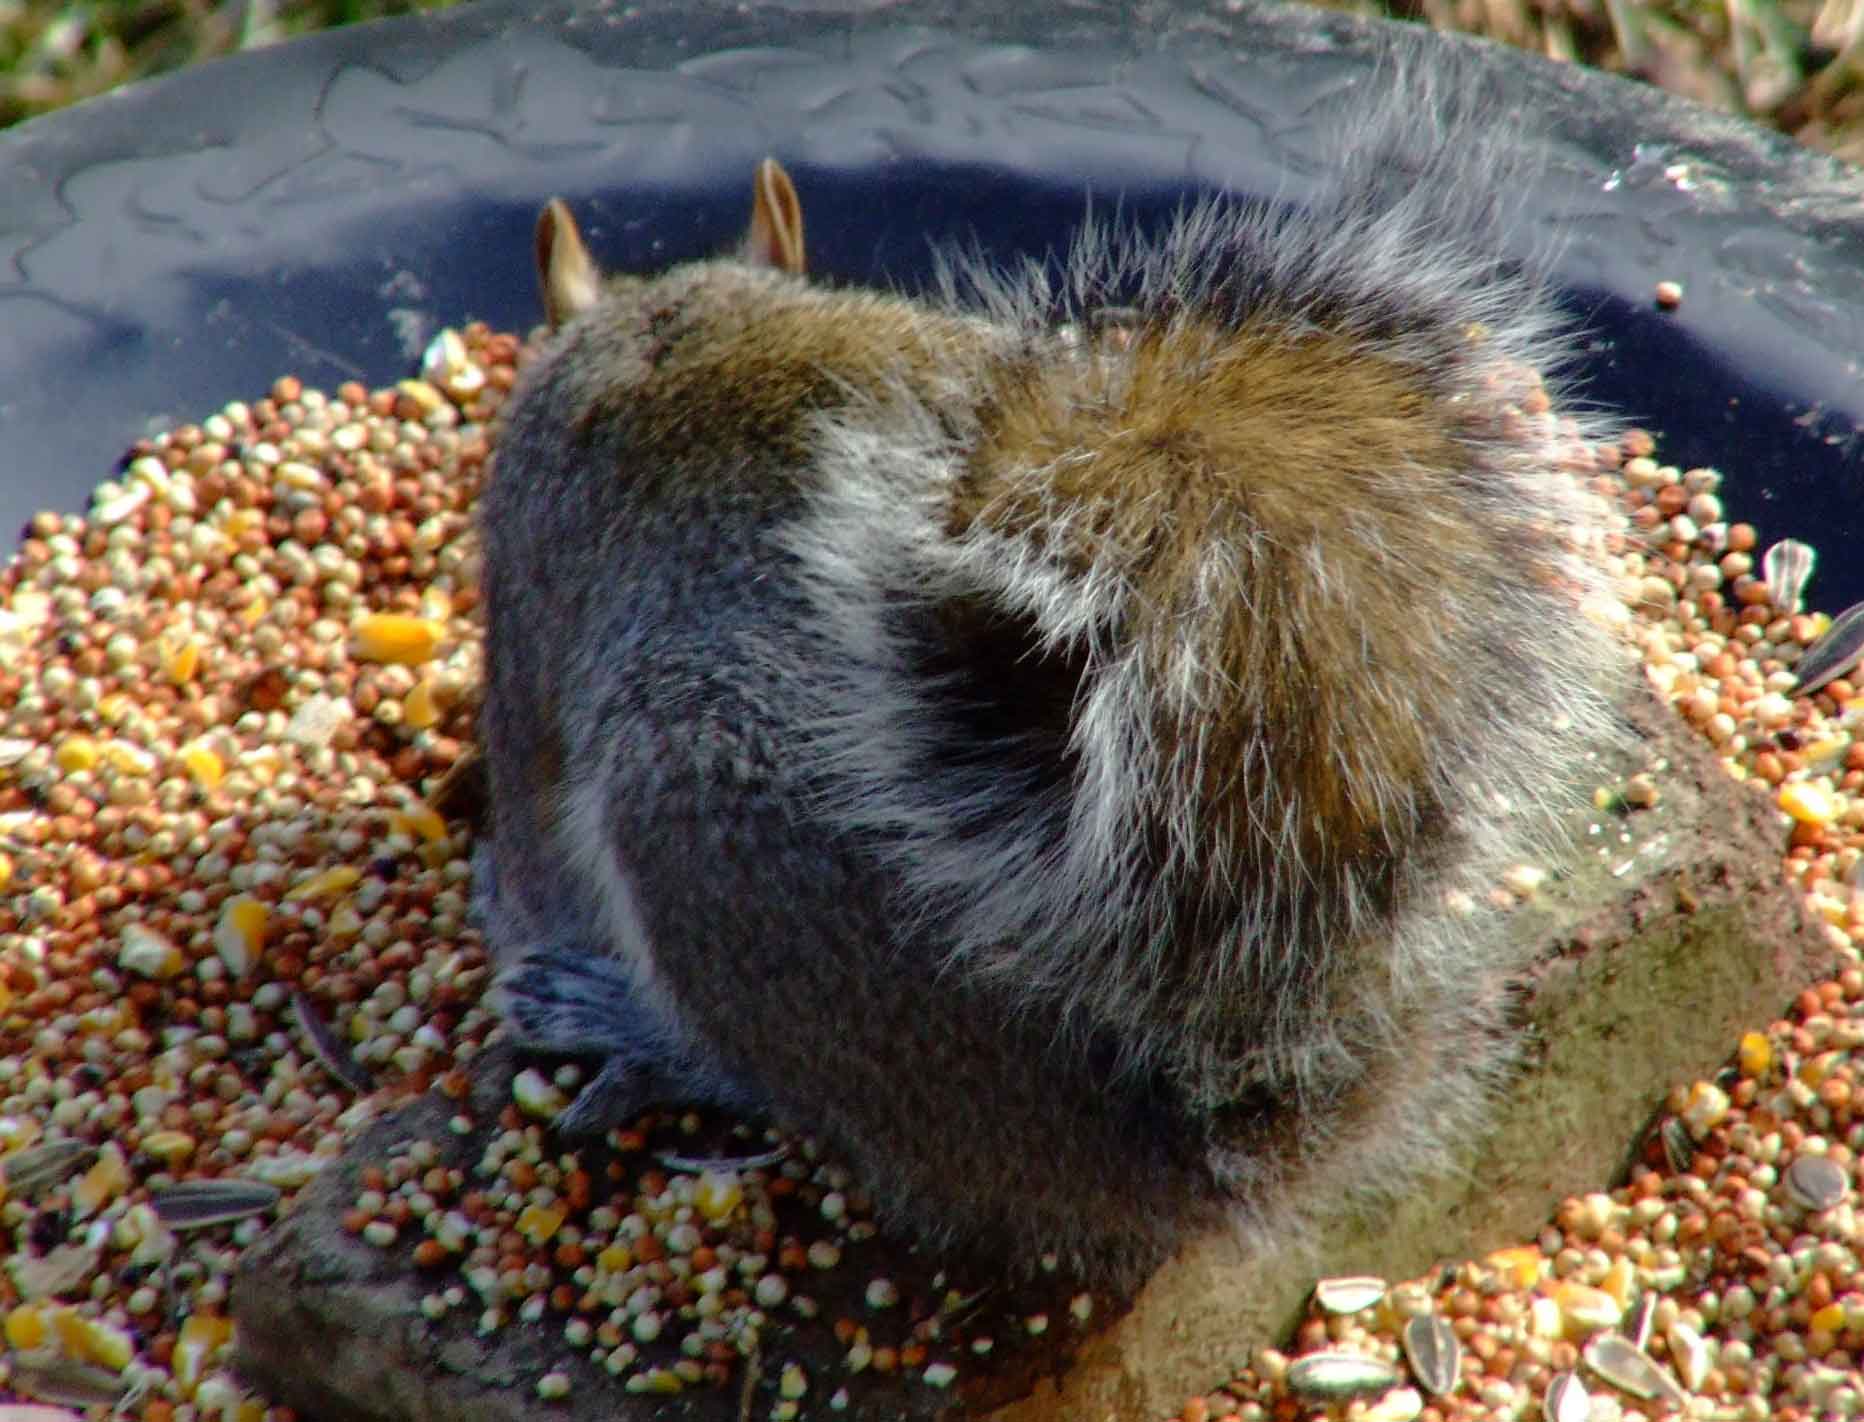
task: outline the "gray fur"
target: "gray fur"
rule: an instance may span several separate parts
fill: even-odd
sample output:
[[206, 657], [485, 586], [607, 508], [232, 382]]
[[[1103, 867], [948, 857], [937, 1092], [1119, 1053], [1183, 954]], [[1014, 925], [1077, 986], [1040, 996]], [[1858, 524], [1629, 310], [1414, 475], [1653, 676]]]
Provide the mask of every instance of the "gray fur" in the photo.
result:
[[[1140, 586], [1116, 558], [1077, 568], [1054, 554], [1081, 514], [1048, 494], [1070, 455], [1018, 471], [1013, 482], [1044, 508], [1040, 535], [947, 526], [953, 490], [986, 418], [976, 393], [1004, 363], [1121, 360], [1063, 329], [1119, 295], [1140, 327], [1259, 318], [1338, 335], [1413, 372], [1441, 401], [1487, 404], [1521, 362], [1557, 371], [1565, 340], [1538, 290], [1497, 263], [1496, 193], [1517, 179], [1479, 132], [1509, 122], [1400, 73], [1367, 118], [1337, 199], [1306, 216], [1204, 202], [1154, 244], [1090, 221], [1056, 284], [954, 258], [936, 301], [836, 292], [725, 260], [617, 282], [553, 338], [516, 393], [483, 507], [488, 683], [482, 722], [493, 818], [477, 892], [509, 1022], [533, 1046], [607, 1058], [569, 1124], [593, 1128], [670, 1095], [761, 1111], [824, 1134], [904, 1228], [1025, 1267], [1054, 1248], [1091, 1276], [1129, 1283], [1195, 1230], [1228, 1218], [1264, 1247], [1319, 1208], [1401, 1187], [1476, 1124], [1512, 1049], [1503, 1018], [1510, 959], [1492, 922], [1452, 906], [1483, 895], [1502, 866], [1537, 855], [1602, 741], [1623, 653], [1580, 607], [1609, 595], [1587, 548], [1606, 524], [1532, 432], [1469, 436], [1454, 467], [1386, 470], [1446, 529], [1486, 529], [1480, 606], [1419, 603], [1413, 661], [1351, 668], [1368, 701], [1429, 723], [1437, 753], [1420, 777], [1388, 771], [1380, 745], [1339, 727], [1337, 772], [1374, 798], [1405, 855], [1379, 878], [1298, 858], [1307, 809], [1272, 792], [1280, 701], [1214, 660], [1198, 612], [1161, 645], [1129, 639]], [[1337, 617], [1427, 581], [1431, 545], [1346, 507], [1297, 569]], [[1236, 777], [1249, 855], [1234, 854], [1176, 788], [1208, 748], [1198, 728], [1239, 703], [1260, 714]], [[768, 330], [784, 317], [921, 345], [929, 360], [771, 378]], [[1213, 536], [1179, 578], [1205, 613], [1247, 597], [1280, 529]], [[1034, 700], [964, 701], [1003, 669], [952, 632], [952, 611], [981, 609], [1018, 639]], [[653, 382], [713, 349], [751, 376], [698, 393]], [[1555, 588], [1520, 574], [1506, 550], [1570, 541]], [[1412, 668], [1448, 665], [1467, 691], [1444, 702]], [[1338, 550], [1370, 555], [1392, 578], [1367, 587]], [[1039, 722], [1056, 667], [1065, 727]], [[1260, 635], [1300, 647], [1305, 629], [1264, 624]]]

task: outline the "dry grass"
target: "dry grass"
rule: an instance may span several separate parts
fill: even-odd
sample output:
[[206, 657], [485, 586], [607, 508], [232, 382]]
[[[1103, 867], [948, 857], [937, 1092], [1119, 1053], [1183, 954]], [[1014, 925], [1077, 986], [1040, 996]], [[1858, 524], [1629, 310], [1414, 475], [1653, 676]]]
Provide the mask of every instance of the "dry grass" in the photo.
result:
[[[1639, 77], [1722, 108], [1743, 112], [1825, 150], [1864, 164], [1864, 0], [1439, 0], [1335, 0], [1342, 8], [1419, 20], [1437, 27], [1477, 32], [1554, 57]], [[84, 98], [139, 77], [304, 32], [368, 18], [446, 6], [456, 0], [0, 0], [0, 127]]]

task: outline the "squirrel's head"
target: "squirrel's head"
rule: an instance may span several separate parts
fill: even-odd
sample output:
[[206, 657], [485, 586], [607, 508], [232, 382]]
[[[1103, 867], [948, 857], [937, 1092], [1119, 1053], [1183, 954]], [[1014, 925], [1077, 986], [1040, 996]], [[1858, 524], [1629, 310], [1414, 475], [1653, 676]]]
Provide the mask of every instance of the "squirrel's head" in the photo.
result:
[[[590, 254], [567, 203], [553, 197], [541, 211], [535, 229], [534, 246], [539, 285], [548, 324], [553, 331], [596, 303], [604, 287], [603, 272]], [[754, 175], [752, 219], [737, 255], [746, 265], [769, 268], [798, 275], [805, 271], [804, 225], [800, 202], [789, 175], [773, 157], [761, 160]]]

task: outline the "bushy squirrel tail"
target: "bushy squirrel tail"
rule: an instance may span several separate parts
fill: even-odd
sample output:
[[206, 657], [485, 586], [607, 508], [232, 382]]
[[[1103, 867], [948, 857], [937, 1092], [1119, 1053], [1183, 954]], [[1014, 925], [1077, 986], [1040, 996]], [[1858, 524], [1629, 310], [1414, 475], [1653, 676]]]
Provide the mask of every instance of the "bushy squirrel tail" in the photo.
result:
[[1110, 1033], [1133, 1065], [1166, 1070], [1194, 1099], [1215, 1105], [1274, 1081], [1277, 1094], [1324, 1094], [1483, 976], [1515, 968], [1447, 912], [1511, 859], [1532, 853], [1612, 724], [1608, 697], [1623, 656], [1595, 614], [1613, 602], [1595, 556], [1607, 516], [1577, 475], [1601, 422], [1546, 413], [1567, 340], [1552, 302], [1503, 245], [1509, 196], [1529, 175], [1487, 134], [1507, 126], [1467, 73], [1396, 60], [1343, 143], [1336, 187], [1302, 208], [1203, 199], [1151, 237], [1119, 222], [1091, 222], [1055, 273], [1037, 265], [1005, 276], [966, 258], [950, 263], [947, 298], [1016, 334], [979, 366], [960, 410], [911, 399], [826, 424], [820, 493], [789, 539], [835, 667], [815, 714], [831, 811], [892, 851], [912, 908], [947, 930], [950, 968], [1004, 978]]

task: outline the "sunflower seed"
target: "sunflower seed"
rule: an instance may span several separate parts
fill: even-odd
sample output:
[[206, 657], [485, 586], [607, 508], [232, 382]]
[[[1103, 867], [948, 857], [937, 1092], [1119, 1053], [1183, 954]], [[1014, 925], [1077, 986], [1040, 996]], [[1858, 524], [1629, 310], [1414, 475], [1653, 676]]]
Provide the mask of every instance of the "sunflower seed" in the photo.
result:
[[1608, 1331], [1597, 1335], [1586, 1344], [1583, 1354], [1584, 1361], [1600, 1378], [1612, 1386], [1643, 1399], [1662, 1398], [1679, 1407], [1688, 1403], [1688, 1395], [1668, 1370], [1658, 1364], [1620, 1333]]
[[1381, 1360], [1364, 1354], [1342, 1351], [1328, 1351], [1306, 1355], [1294, 1361], [1288, 1369], [1287, 1384], [1291, 1391], [1309, 1397], [1321, 1399], [1338, 1399], [1387, 1391], [1398, 1383], [1400, 1375], [1397, 1369]]
[[1402, 1339], [1404, 1352], [1414, 1374], [1427, 1391], [1440, 1397], [1449, 1395], [1455, 1388], [1460, 1376], [1460, 1343], [1448, 1323], [1434, 1315], [1422, 1315], [1410, 1319], [1403, 1330]]
[[11, 1384], [19, 1392], [40, 1401], [84, 1409], [99, 1406], [115, 1408], [125, 1394], [126, 1384], [121, 1375], [101, 1367], [71, 1359], [52, 1349], [36, 1349], [11, 1354]]
[[1665, 1119], [1660, 1126], [1660, 1138], [1666, 1162], [1673, 1173], [1686, 1173], [1694, 1163], [1696, 1150], [1695, 1143], [1687, 1128], [1679, 1118], [1673, 1116]]
[[1844, 1168], [1825, 1155], [1800, 1155], [1787, 1170], [1784, 1178], [1787, 1194], [1805, 1209], [1816, 1212], [1828, 1209], [1842, 1201], [1849, 1189], [1849, 1178]]
[[1801, 609], [1804, 589], [1816, 566], [1816, 552], [1811, 546], [1797, 540], [1786, 539], [1772, 545], [1763, 556], [1763, 577], [1775, 607], [1785, 613], [1795, 613]]
[[375, 1083], [369, 1072], [360, 1065], [334, 1035], [307, 995], [300, 991], [294, 993], [291, 1001], [294, 1016], [308, 1046], [319, 1065], [334, 1079], [360, 1094], [367, 1095], [374, 1091]]
[[1711, 1366], [1710, 1347], [1700, 1333], [1679, 1319], [1671, 1323], [1666, 1331], [1670, 1357], [1685, 1386], [1693, 1391], [1702, 1388]]
[[1557, 1374], [1550, 1380], [1543, 1401], [1542, 1411], [1544, 1422], [1588, 1422], [1591, 1411], [1591, 1397], [1575, 1372], [1566, 1371]]
[[1806, 649], [1795, 668], [1797, 678], [1791, 693], [1797, 696], [1812, 695], [1853, 668], [1864, 653], [1864, 603], [1858, 603], [1840, 613], [1823, 636]]
[[683, 1173], [698, 1174], [715, 1171], [729, 1172], [762, 1169], [781, 1163], [789, 1154], [788, 1147], [779, 1147], [768, 1152], [740, 1157], [692, 1157], [666, 1152], [656, 1153], [654, 1158], [663, 1168]]
[[151, 1193], [151, 1204], [160, 1223], [173, 1230], [198, 1229], [251, 1217], [273, 1208], [281, 1197], [281, 1192], [272, 1186], [241, 1179], [185, 1181]]
[[0, 1162], [0, 1180], [4, 1181], [8, 1193], [29, 1200], [88, 1168], [98, 1153], [98, 1147], [82, 1141], [62, 1140], [20, 1151]]
[[77, 1245], [60, 1245], [41, 1255], [33, 1255], [23, 1250], [14, 1252], [6, 1263], [7, 1272], [22, 1298], [28, 1301], [57, 1297], [73, 1290], [95, 1271], [99, 1255], [96, 1248]]
[[1384, 1280], [1371, 1276], [1345, 1276], [1317, 1281], [1314, 1292], [1315, 1300], [1319, 1307], [1330, 1314], [1349, 1315], [1374, 1307], [1384, 1299], [1387, 1287]]
[[1633, 1312], [1633, 1321], [1629, 1336], [1636, 1347], [1642, 1350], [1647, 1348], [1656, 1302], [1656, 1294], [1645, 1292]]

